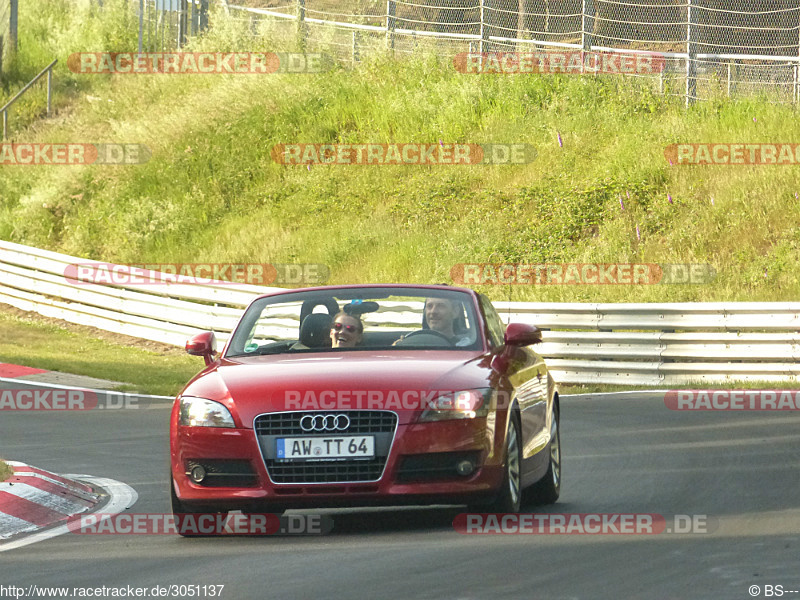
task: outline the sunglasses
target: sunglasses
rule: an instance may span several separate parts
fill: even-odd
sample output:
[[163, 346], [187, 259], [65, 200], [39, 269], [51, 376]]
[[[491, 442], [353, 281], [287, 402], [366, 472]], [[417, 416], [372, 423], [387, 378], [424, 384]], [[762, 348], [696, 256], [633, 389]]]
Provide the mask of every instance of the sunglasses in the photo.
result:
[[357, 331], [357, 326], [353, 325], [349, 325], [340, 323], [334, 323], [331, 328], [335, 330], [336, 331], [340, 331], [344, 328], [346, 331], [351, 332]]

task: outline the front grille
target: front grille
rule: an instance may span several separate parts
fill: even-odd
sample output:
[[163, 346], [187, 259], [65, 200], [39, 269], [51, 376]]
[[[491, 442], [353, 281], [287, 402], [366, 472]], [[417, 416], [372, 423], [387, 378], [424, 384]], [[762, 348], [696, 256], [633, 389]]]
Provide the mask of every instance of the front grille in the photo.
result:
[[295, 436], [309, 435], [300, 426], [300, 419], [307, 414], [318, 415], [329, 415], [346, 414], [350, 419], [350, 425], [345, 431], [336, 431], [336, 435], [343, 434], [353, 435], [358, 434], [393, 433], [397, 422], [396, 414], [386, 411], [329, 411], [325, 412], [306, 412], [274, 413], [258, 416], [255, 422], [255, 430], [258, 435], [268, 435]]
[[[254, 427], [265, 461], [267, 471], [273, 483], [290, 484], [367, 482], [380, 480], [387, 460], [398, 421], [397, 415], [389, 411], [344, 411], [320, 411], [273, 413], [258, 416], [255, 420]], [[280, 460], [276, 458], [277, 439], [284, 436], [302, 437], [347, 436], [351, 435], [371, 435], [375, 437], [375, 457], [370, 459], [304, 460]], [[300, 419], [307, 415], [337, 415], [346, 414], [350, 420], [350, 425], [346, 430], [331, 432], [305, 432], [300, 426]]]
[[272, 479], [277, 483], [328, 483], [373, 481], [379, 478], [383, 470], [386, 458], [382, 457], [367, 461], [325, 461], [305, 463], [280, 463], [273, 461], [267, 461], [267, 468]]

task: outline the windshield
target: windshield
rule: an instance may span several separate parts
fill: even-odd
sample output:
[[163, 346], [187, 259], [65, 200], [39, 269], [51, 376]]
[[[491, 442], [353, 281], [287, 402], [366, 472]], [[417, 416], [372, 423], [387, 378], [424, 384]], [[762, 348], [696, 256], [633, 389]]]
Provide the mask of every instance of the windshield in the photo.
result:
[[416, 349], [475, 350], [483, 348], [483, 339], [478, 329], [472, 296], [462, 291], [450, 290], [401, 288], [349, 288], [287, 294], [257, 300], [249, 307], [232, 337], [226, 357], [312, 352], [333, 352], [369, 349], [400, 350]]

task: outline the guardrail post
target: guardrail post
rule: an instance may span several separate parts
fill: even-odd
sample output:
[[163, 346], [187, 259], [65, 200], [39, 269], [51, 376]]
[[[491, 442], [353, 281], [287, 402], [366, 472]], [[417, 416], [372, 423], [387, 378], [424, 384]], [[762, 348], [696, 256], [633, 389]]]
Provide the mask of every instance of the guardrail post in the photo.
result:
[[695, 12], [694, 7], [696, 0], [687, 0], [687, 55], [686, 82], [686, 104], [687, 108], [694, 104], [697, 96], [697, 82], [696, 78], [697, 72], [697, 61], [696, 56], [697, 52], [696, 35], [696, 28], [694, 25]]
[[393, 52], [395, 48], [395, 39], [396, 17], [396, 4], [395, 0], [387, 0], [387, 18], [386, 22], [387, 38], [387, 49]]

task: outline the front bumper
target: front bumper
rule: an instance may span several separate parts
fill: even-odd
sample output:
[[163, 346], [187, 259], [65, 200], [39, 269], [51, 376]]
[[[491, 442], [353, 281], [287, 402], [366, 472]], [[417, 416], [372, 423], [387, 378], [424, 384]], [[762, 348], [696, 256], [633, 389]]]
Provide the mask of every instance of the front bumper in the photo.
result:
[[[259, 510], [295, 508], [378, 505], [466, 503], [492, 497], [503, 480], [502, 441], [494, 434], [493, 419], [477, 418], [424, 423], [399, 424], [395, 433], [382, 475], [374, 481], [342, 481], [318, 483], [275, 483], [270, 476], [255, 431], [251, 429], [228, 429], [178, 426], [174, 421], [171, 443], [171, 467], [177, 495], [181, 502], [196, 508], [226, 510]], [[204, 459], [224, 464], [248, 465], [253, 477], [246, 479], [232, 477], [227, 481], [218, 477], [213, 485], [194, 483], [187, 473], [192, 464], [203, 463]], [[462, 477], [451, 467], [466, 457], [472, 458], [478, 466], [473, 473]]]

